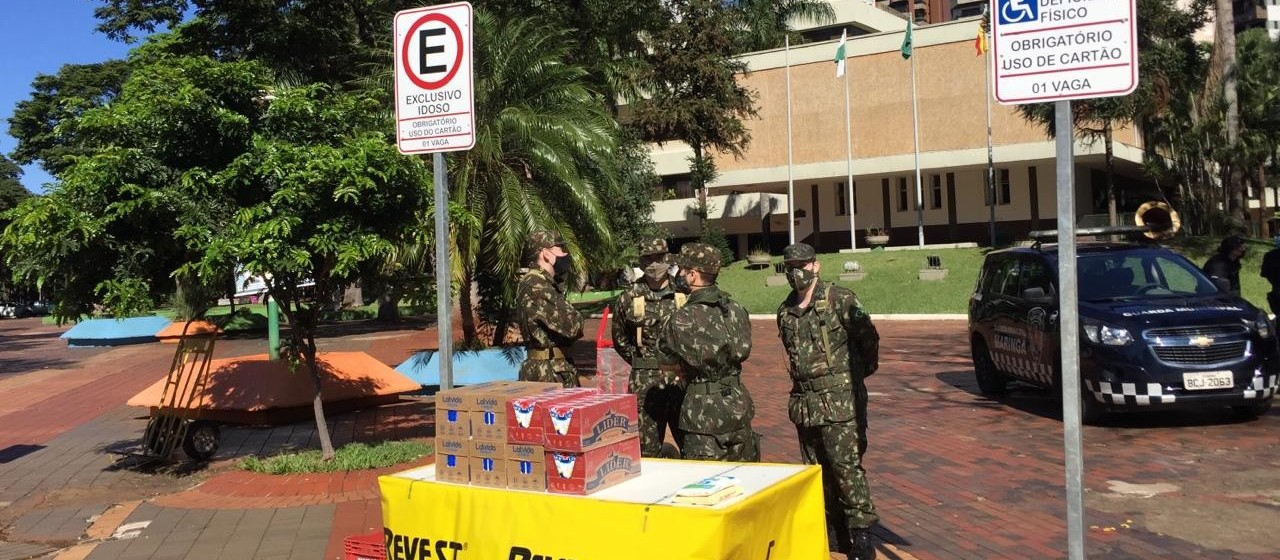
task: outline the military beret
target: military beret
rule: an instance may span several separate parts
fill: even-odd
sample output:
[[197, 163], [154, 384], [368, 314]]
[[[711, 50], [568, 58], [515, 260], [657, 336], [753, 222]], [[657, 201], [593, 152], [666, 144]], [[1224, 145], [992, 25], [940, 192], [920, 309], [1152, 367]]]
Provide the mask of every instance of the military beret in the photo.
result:
[[806, 263], [814, 261], [816, 257], [816, 252], [812, 246], [804, 243], [796, 243], [787, 246], [783, 252], [783, 259], [785, 263]]
[[525, 249], [526, 255], [531, 255], [542, 249], [564, 245], [564, 240], [558, 232], [543, 230], [531, 232], [527, 240]]
[[682, 268], [694, 270], [710, 274], [718, 274], [721, 264], [721, 252], [713, 246], [701, 243], [688, 243], [683, 246], [675, 263]]
[[638, 245], [638, 255], [642, 257], [646, 256], [664, 254], [668, 253], [668, 247], [666, 241], [661, 238], [652, 238], [641, 241]]

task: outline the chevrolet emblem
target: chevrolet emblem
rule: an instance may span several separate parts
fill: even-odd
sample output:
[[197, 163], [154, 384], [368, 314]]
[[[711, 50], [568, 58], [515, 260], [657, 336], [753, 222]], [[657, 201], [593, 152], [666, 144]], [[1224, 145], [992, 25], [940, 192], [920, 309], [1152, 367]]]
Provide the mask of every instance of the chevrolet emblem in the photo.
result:
[[1207, 336], [1194, 336], [1189, 339], [1189, 344], [1196, 347], [1205, 348], [1212, 346], [1215, 338]]

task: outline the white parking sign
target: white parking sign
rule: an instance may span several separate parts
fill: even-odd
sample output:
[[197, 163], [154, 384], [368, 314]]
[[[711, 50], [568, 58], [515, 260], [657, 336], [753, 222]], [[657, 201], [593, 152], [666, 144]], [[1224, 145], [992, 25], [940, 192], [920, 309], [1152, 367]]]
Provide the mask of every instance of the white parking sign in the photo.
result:
[[468, 150], [475, 144], [474, 101], [473, 97], [472, 8], [467, 1], [398, 12], [394, 20], [395, 44], [395, 89], [398, 150], [406, 154]]
[[1138, 86], [1138, 56], [1136, 26], [1136, 0], [992, 0], [992, 58], [996, 101], [1006, 105], [1128, 95]]

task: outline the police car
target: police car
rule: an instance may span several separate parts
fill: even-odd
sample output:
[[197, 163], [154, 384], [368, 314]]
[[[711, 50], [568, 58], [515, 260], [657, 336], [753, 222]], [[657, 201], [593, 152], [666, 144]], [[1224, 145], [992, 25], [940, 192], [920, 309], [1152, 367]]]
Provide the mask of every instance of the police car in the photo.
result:
[[[1199, 268], [1178, 253], [1155, 244], [1092, 242], [1078, 244], [1081, 400], [1083, 421], [1095, 422], [1107, 411], [1229, 407], [1245, 417], [1255, 417], [1267, 412], [1280, 383], [1277, 339], [1274, 326], [1263, 311], [1212, 283]], [[1036, 246], [993, 251], [986, 257], [969, 305], [969, 330], [976, 380], [983, 395], [1004, 395], [1011, 380], [1061, 390], [1057, 245]]]

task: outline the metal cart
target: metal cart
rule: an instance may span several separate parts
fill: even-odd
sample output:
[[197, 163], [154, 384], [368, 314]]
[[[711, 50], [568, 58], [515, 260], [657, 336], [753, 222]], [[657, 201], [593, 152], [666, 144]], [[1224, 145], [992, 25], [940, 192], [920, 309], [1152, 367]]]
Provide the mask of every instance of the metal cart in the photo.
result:
[[179, 445], [190, 459], [203, 462], [212, 458], [219, 447], [220, 431], [217, 424], [199, 419], [204, 401], [205, 389], [209, 380], [209, 366], [218, 332], [187, 335], [192, 321], [188, 321], [179, 342], [163, 389], [160, 403], [153, 410], [144, 434], [142, 457], [168, 462]]

